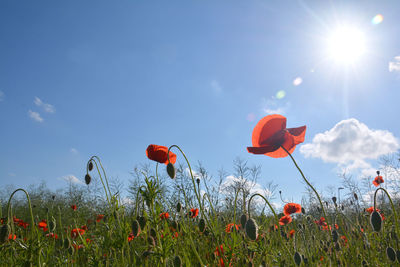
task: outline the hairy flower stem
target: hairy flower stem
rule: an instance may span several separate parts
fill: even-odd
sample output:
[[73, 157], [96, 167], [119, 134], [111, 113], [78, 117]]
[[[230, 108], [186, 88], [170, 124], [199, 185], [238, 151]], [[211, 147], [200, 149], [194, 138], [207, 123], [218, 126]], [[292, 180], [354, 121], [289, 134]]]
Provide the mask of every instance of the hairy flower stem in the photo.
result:
[[[89, 162], [93, 161], [95, 164], [97, 170], [106, 195], [107, 201], [111, 208], [111, 201], [110, 203], [111, 192], [109, 188], [108, 181], [103, 167], [100, 160], [97, 156], [92, 156], [88, 162], [87, 167], [88, 169]], [[104, 176], [107, 184], [108, 192], [107, 191], [106, 187], [103, 180], [100, 170], [97, 163], [98, 162], [103, 171]], [[97, 161], [96, 160], [93, 159], [97, 159]], [[88, 170], [87, 171], [88, 173]], [[110, 194], [110, 197], [109, 196]]]
[[[27, 191], [21, 188], [18, 188], [11, 194], [8, 202], [7, 209], [8, 222], [11, 222], [12, 218], [11, 209], [11, 201], [15, 193], [16, 193], [19, 191], [23, 191], [25, 194], [28, 202], [31, 219], [31, 230], [32, 232], [37, 230], [34, 223], [34, 218], [31, 203], [29, 195]], [[12, 224], [11, 224], [12, 226], [14, 225]]]
[[393, 203], [391, 198], [389, 194], [384, 188], [380, 187], [375, 191], [374, 196], [374, 210], [376, 210], [376, 202], [377, 192], [380, 190], [382, 190], [387, 196], [391, 204], [391, 208], [392, 208], [395, 219], [394, 219], [396, 226], [396, 232], [399, 233], [398, 230], [399, 230], [397, 214]]

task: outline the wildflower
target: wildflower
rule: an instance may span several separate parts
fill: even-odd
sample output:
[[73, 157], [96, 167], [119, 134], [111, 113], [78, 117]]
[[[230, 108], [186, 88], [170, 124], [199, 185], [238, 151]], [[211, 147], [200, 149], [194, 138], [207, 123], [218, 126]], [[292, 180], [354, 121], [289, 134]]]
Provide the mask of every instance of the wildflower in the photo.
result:
[[288, 237], [292, 238], [294, 236], [295, 232], [295, 230], [293, 229], [288, 233]]
[[83, 245], [78, 245], [74, 243], [72, 245], [76, 251], [77, 250], [78, 250], [83, 248]]
[[196, 218], [198, 216], [199, 212], [200, 211], [196, 208], [197, 209], [192, 208], [189, 213], [189, 217], [194, 218]]
[[[370, 207], [364, 210], [370, 214], [374, 211], [374, 207], [370, 206], [372, 207]], [[381, 216], [383, 221], [384, 220], [385, 220], [384, 214], [383, 213], [380, 209], [376, 209], [376, 210]]]
[[[168, 148], [164, 146], [161, 146], [152, 144], [148, 146], [146, 150], [146, 154], [148, 158], [157, 162], [166, 164], [167, 165], [169, 163], [168, 158]], [[170, 151], [169, 154], [170, 163], [175, 164], [176, 160], [176, 154]]]
[[168, 212], [164, 212], [160, 214], [160, 217], [162, 220], [170, 218], [169, 217], [169, 213]]
[[130, 242], [136, 237], [132, 234], [134, 233], [130, 233], [128, 236], [128, 242]]
[[372, 183], [377, 187], [382, 183], [384, 183], [383, 177], [378, 175], [379, 176], [376, 176]]
[[292, 203], [287, 203], [284, 207], [284, 212], [283, 210], [284, 215], [289, 215], [295, 213], [300, 213], [301, 211], [301, 206], [300, 204]]
[[88, 229], [86, 225], [83, 225], [81, 228], [82, 230], [87, 231]]
[[292, 217], [289, 215], [284, 215], [286, 216], [282, 216], [279, 221], [279, 224], [282, 225], [286, 225], [292, 222]]
[[239, 226], [233, 223], [231, 223], [226, 226], [225, 231], [227, 233], [231, 233], [235, 228], [238, 232], [239, 229]]
[[325, 218], [323, 217], [321, 217], [320, 220], [316, 221], [314, 221], [317, 225], [322, 226], [324, 226], [328, 223], [325, 222]]
[[15, 240], [16, 239], [16, 235], [14, 234], [15, 235], [9, 234], [8, 239], [11, 240]]
[[75, 205], [71, 205], [71, 209], [75, 211], [77, 210], [77, 206]]
[[55, 239], [58, 239], [58, 235], [54, 233], [50, 233], [46, 234], [46, 238], [47, 237]]
[[84, 229], [76, 228], [74, 229], [72, 229], [71, 232], [71, 237], [74, 238], [79, 237], [77, 236], [82, 235], [86, 232], [85, 231]]
[[295, 128], [286, 128], [286, 118], [281, 115], [275, 114], [273, 115], [269, 115], [260, 120], [255, 127], [252, 134], [252, 143], [253, 147], [247, 147], [248, 153], [259, 154], [263, 154], [275, 158], [285, 157], [288, 155], [281, 146], [283, 146], [289, 153], [293, 153], [297, 144], [304, 142], [306, 126]]
[[343, 242], [344, 246], [346, 246], [348, 241], [347, 237], [344, 235], [343, 235], [340, 237]]
[[97, 214], [96, 222], [100, 222], [104, 217], [104, 215], [103, 214], [99, 214], [98, 216]]
[[43, 220], [38, 223], [38, 227], [44, 231], [44, 232], [48, 230], [47, 225], [47, 224], [46, 220]]

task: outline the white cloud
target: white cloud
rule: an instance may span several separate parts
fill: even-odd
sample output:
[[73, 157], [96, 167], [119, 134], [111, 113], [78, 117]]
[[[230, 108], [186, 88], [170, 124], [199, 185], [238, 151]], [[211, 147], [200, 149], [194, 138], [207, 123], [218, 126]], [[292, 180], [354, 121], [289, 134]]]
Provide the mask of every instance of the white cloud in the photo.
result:
[[67, 175], [62, 177], [61, 176], [60, 180], [63, 180], [70, 183], [77, 184], [85, 184], [84, 182], [80, 180], [76, 177], [73, 175]]
[[43, 122], [43, 119], [38, 112], [36, 112], [29, 110], [28, 113], [29, 117], [38, 122]]
[[281, 114], [281, 115], [285, 114], [287, 109], [289, 109], [290, 105], [289, 101], [288, 103], [287, 101], [284, 106], [278, 104], [278, 101], [274, 98], [276, 97], [273, 97], [269, 99], [262, 98], [262, 112], [269, 115], [272, 114]]
[[4, 96], [5, 96], [4, 92], [0, 91], [0, 102], [4, 100]]
[[212, 80], [210, 86], [211, 84], [211, 86], [216, 94], [220, 94], [222, 91], [223, 90], [221, 86], [218, 81], [214, 80]]
[[56, 112], [55, 111], [55, 107], [53, 105], [46, 103], [43, 102], [40, 98], [36, 97], [34, 99], [34, 103], [38, 106], [43, 108], [45, 112], [52, 113]]
[[70, 152], [74, 154], [78, 154], [79, 153], [77, 149], [73, 148], [72, 149], [71, 147]]
[[395, 58], [394, 56], [394, 61], [389, 62], [389, 70], [390, 72], [394, 72], [395, 71], [400, 72], [400, 56], [396, 56]]
[[400, 147], [400, 143], [391, 132], [384, 130], [376, 130], [370, 129], [364, 124], [353, 118], [351, 119], [343, 120], [338, 123], [331, 129], [322, 133], [315, 135], [311, 143], [305, 144], [300, 147], [300, 152], [306, 157], [320, 158], [325, 162], [337, 163], [341, 167], [345, 167], [348, 169], [357, 169], [372, 170], [372, 166], [364, 160], [371, 159], [376, 159], [383, 155], [396, 152]]
[[295, 86], [299, 86], [303, 81], [301, 77], [298, 77], [293, 80], [293, 85]]

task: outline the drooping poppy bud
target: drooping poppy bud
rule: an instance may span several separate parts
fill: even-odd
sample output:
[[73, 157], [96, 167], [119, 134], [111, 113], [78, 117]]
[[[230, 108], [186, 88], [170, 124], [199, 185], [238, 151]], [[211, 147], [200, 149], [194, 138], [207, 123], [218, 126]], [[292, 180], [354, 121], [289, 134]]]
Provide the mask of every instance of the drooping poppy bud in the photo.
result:
[[300, 254], [296, 251], [294, 255], [294, 260], [297, 266], [299, 266], [301, 263], [302, 259]]
[[338, 234], [336, 230], [333, 230], [332, 233], [332, 241], [336, 243], [338, 240]]
[[244, 228], [248, 219], [248, 216], [246, 214], [242, 214], [240, 218], [240, 220], [242, 228]]
[[167, 172], [171, 179], [174, 179], [176, 175], [176, 171], [174, 166], [170, 161], [167, 165]]
[[176, 267], [182, 267], [182, 261], [179, 255], [176, 255], [174, 258], [173, 262], [173, 266]]
[[386, 251], [387, 257], [388, 257], [390, 261], [395, 262], [396, 260], [396, 253], [392, 247], [387, 247]]
[[177, 206], [176, 208], [178, 213], [182, 210], [182, 206], [180, 202], [179, 203], [178, 201]]
[[88, 170], [91, 171], [93, 170], [93, 164], [91, 160], [88, 165]]
[[206, 227], [206, 224], [204, 219], [202, 218], [201, 220], [200, 218], [199, 225], [198, 224], [199, 228], [200, 232], [201, 232], [203, 233]]
[[332, 200], [334, 204], [336, 204], [337, 198], [336, 197], [332, 197]]
[[200, 178], [197, 178], [196, 181], [196, 182], [199, 186], [200, 182]]
[[379, 212], [375, 210], [371, 213], [370, 218], [370, 222], [374, 231], [379, 232], [381, 230], [382, 226], [382, 218]]
[[132, 223], [131, 228], [132, 226], [132, 232], [134, 236], [135, 237], [139, 234], [140, 230], [141, 229], [138, 221], [136, 220], [135, 219]]
[[246, 235], [252, 240], [255, 241], [257, 239], [258, 233], [258, 227], [254, 219], [250, 218], [249, 218], [246, 223], [245, 226]]
[[88, 174], [86, 174], [85, 177], [85, 182], [88, 186], [90, 184], [91, 180], [91, 176]]

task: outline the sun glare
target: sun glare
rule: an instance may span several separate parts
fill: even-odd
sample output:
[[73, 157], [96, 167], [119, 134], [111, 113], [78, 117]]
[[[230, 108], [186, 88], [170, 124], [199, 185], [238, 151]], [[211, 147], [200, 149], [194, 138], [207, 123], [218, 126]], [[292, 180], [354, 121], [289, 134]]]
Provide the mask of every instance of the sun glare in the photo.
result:
[[365, 52], [365, 40], [364, 35], [361, 31], [356, 28], [350, 27], [340, 27], [333, 32], [328, 39], [328, 53], [330, 58], [339, 63], [344, 64], [349, 64], [353, 63], [362, 56]]

